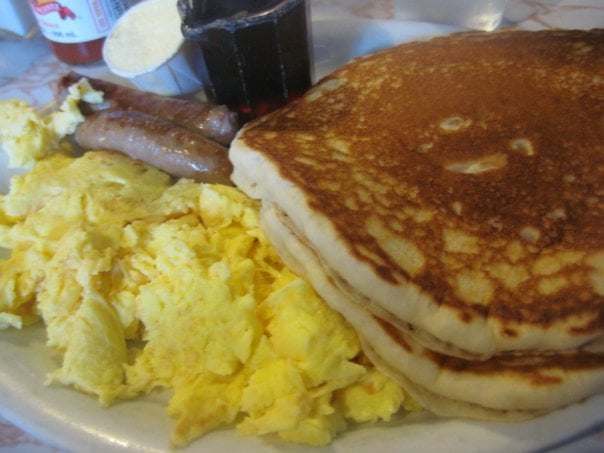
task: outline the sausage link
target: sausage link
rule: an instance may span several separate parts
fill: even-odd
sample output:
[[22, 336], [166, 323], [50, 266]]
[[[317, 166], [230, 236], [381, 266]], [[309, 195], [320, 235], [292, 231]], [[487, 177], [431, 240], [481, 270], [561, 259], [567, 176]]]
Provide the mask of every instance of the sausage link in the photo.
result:
[[230, 178], [232, 168], [226, 148], [217, 143], [207, 139], [201, 135], [163, 119], [132, 111], [108, 110], [91, 114], [76, 130], [75, 139], [82, 148], [87, 150], [102, 149], [118, 151], [138, 160], [145, 162], [176, 177], [189, 178], [201, 182], [232, 185]]
[[[111, 109], [116, 110], [132, 110], [163, 118], [200, 133], [210, 139], [225, 145], [230, 143], [237, 131], [237, 115], [223, 105], [216, 105], [190, 100], [167, 97], [145, 92], [106, 81], [87, 77], [93, 88], [104, 93], [104, 102], [100, 104], [91, 104], [82, 102], [80, 107], [84, 115], [90, 114], [96, 111]], [[55, 97], [59, 103], [67, 96], [67, 88], [85, 76], [70, 71], [58, 80], [55, 93]]]

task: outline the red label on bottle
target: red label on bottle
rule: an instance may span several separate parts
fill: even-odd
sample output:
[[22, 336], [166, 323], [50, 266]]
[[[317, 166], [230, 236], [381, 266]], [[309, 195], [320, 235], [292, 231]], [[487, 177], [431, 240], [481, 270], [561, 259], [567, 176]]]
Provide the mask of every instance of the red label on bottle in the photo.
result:
[[126, 0], [40, 0], [28, 0], [37, 19], [41, 31], [48, 40], [60, 43], [74, 43], [85, 42], [105, 37], [116, 20], [127, 8]]
[[52, 13], [57, 12], [62, 20], [70, 19], [74, 20], [76, 16], [73, 11], [69, 8], [60, 4], [59, 2], [54, 1], [50, 1], [46, 3], [41, 3], [45, 0], [31, 0], [33, 9], [35, 13], [43, 16]]
[[54, 12], [59, 11], [61, 5], [57, 2], [53, 0], [29, 0], [36, 14], [45, 15]]

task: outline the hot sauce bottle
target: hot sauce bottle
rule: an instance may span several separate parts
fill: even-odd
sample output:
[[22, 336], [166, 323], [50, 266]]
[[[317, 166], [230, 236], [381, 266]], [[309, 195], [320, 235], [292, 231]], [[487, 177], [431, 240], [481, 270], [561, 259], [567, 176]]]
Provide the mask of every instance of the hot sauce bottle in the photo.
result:
[[28, 0], [43, 35], [49, 42], [56, 56], [61, 60], [69, 64], [87, 64], [102, 60], [102, 46], [105, 38], [118, 18], [128, 9], [130, 0]]

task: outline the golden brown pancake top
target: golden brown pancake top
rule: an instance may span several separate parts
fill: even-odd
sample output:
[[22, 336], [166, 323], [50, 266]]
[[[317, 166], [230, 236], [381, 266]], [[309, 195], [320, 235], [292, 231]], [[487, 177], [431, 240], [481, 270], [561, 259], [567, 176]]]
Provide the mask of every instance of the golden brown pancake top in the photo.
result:
[[247, 145], [266, 154], [284, 175], [304, 191], [311, 207], [329, 217], [354, 256], [370, 265], [383, 280], [394, 283], [410, 279], [439, 303], [455, 307], [463, 320], [486, 315], [509, 323], [504, 335], [517, 336], [514, 322], [544, 325], [571, 315], [582, 320], [571, 327], [580, 333], [604, 332], [604, 30], [584, 31], [468, 33], [402, 45], [355, 61], [324, 79], [299, 101], [250, 125], [242, 137]]

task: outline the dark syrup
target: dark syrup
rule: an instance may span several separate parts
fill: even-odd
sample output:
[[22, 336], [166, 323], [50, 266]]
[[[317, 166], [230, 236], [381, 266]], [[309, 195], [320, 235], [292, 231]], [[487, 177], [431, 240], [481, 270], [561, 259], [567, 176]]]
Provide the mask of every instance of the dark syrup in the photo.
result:
[[205, 66], [199, 70], [207, 95], [212, 102], [227, 105], [238, 112], [243, 123], [281, 107], [304, 93], [312, 84], [312, 62], [308, 4], [305, 0], [267, 1], [233, 0], [220, 2], [192, 1], [179, 1], [179, 8], [183, 17], [183, 34], [197, 42], [202, 52]]

